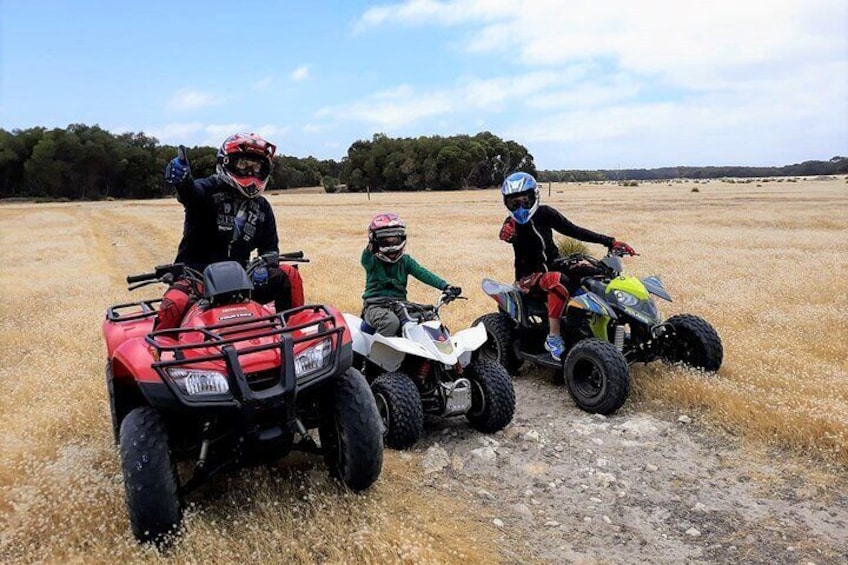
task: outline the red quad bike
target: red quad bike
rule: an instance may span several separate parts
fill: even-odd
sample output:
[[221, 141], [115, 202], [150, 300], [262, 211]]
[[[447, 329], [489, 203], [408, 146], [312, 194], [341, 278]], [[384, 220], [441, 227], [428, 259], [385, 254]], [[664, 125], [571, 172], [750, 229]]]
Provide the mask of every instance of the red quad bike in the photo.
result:
[[[157, 282], [169, 284], [178, 279], [189, 281], [193, 302], [179, 328], [154, 330], [159, 298], [109, 307], [102, 327], [107, 349], [106, 375], [115, 441], [119, 444], [128, 510], [133, 533], [139, 541], [165, 543], [180, 527], [184, 497], [214, 474], [252, 464], [270, 463], [294, 450], [322, 453], [331, 473], [353, 491], [368, 488], [381, 473], [383, 444], [380, 417], [365, 377], [352, 367], [351, 335], [340, 312], [328, 306], [307, 305], [280, 312], [251, 300], [251, 272], [280, 261], [305, 261], [301, 252], [282, 255], [268, 254], [254, 259], [246, 270], [234, 260], [210, 264], [202, 274], [181, 264], [160, 265], [151, 273], [126, 277], [131, 290]], [[320, 448], [308, 431], [318, 427]]]

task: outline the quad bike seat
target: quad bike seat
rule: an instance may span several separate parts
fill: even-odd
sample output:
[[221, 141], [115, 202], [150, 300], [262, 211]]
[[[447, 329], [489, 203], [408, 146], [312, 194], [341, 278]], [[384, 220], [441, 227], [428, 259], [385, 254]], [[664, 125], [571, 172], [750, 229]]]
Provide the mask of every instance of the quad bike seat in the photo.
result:
[[372, 335], [376, 333], [376, 329], [369, 324], [363, 319], [360, 325], [360, 331], [364, 333], [365, 334]]

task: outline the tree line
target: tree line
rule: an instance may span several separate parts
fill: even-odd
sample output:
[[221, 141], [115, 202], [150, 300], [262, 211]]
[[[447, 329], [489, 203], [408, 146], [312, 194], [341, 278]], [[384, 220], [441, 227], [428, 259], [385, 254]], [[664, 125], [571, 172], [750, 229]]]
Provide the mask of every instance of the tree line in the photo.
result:
[[[49, 129], [38, 127], [8, 131], [0, 128], [0, 198], [34, 198], [75, 200], [111, 198], [142, 199], [169, 196], [171, 191], [163, 181], [164, 166], [177, 155], [177, 147], [170, 145], [160, 145], [156, 138], [140, 133], [113, 134], [96, 125], [72, 124], [65, 128]], [[323, 177], [340, 177], [341, 162], [277, 155], [269, 187], [281, 189], [320, 185]], [[193, 172], [197, 178], [214, 174], [217, 148], [205, 146], [188, 148]]]
[[404, 191], [449, 190], [498, 186], [511, 172], [522, 171], [534, 175], [538, 174], [532, 156], [526, 147], [511, 140], [505, 141], [490, 132], [482, 132], [473, 136], [461, 135], [447, 137], [437, 136], [423, 136], [415, 138], [391, 138], [383, 134], [375, 134], [371, 140], [358, 140], [351, 145], [343, 162], [341, 181], [349, 191], [375, 191], [398, 190]]
[[[329, 193], [342, 189], [350, 191], [418, 191], [497, 187], [509, 173], [521, 171], [534, 175], [541, 182], [625, 180], [658, 180], [662, 179], [831, 175], [848, 173], [848, 157], [837, 156], [827, 161], [810, 161], [782, 167], [669, 167], [650, 169], [599, 170], [537, 170], [532, 156], [526, 147], [512, 140], [505, 140], [487, 131], [469, 135], [393, 138], [377, 133], [369, 140], [354, 141], [341, 161], [277, 155], [269, 189], [280, 189], [322, 185]], [[72, 124], [65, 128], [0, 129], [0, 198], [87, 199], [117, 198], [140, 199], [170, 196], [170, 190], [163, 181], [164, 166], [176, 155], [177, 147], [160, 144], [155, 137], [133, 132], [114, 134], [95, 125]], [[194, 175], [200, 178], [214, 173], [217, 147], [198, 146], [189, 149]]]
[[571, 182], [635, 180], [664, 180], [680, 178], [696, 179], [719, 178], [785, 177], [848, 174], [848, 157], [835, 156], [827, 161], [811, 160], [800, 163], [778, 167], [716, 166], [693, 167], [689, 166], [656, 168], [650, 169], [591, 170], [541, 170], [538, 178], [541, 182]]

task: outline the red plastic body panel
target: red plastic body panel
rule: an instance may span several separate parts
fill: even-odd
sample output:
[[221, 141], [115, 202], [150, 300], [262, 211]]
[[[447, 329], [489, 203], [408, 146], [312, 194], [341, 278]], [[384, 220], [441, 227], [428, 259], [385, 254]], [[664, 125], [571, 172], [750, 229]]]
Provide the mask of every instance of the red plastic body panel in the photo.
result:
[[135, 320], [119, 321], [103, 320], [102, 329], [107, 351], [107, 358], [111, 359], [114, 355], [117, 348], [122, 344], [130, 339], [139, 338], [143, 339], [153, 329], [154, 317]]
[[[185, 364], [200, 369], [226, 371], [226, 365], [223, 359], [191, 363], [191, 359], [218, 354], [222, 350], [200, 330], [209, 326], [239, 322], [238, 330], [226, 335], [228, 339], [241, 339], [232, 345], [237, 351], [250, 347], [280, 343], [280, 335], [262, 336], [251, 339], [250, 319], [266, 317], [274, 313], [273, 309], [255, 302], [247, 302], [210, 308], [202, 308], [199, 303], [192, 306], [187, 312], [181, 325], [182, 330], [173, 339], [159, 335], [156, 342], [165, 345], [170, 341], [175, 345], [209, 343], [209, 347], [188, 348], [184, 350]], [[108, 357], [113, 366], [113, 374], [116, 379], [131, 377], [140, 382], [161, 382], [161, 378], [151, 366], [156, 361], [154, 357], [156, 349], [144, 339], [152, 331], [155, 316], [126, 320], [105, 320], [102, 326]], [[269, 370], [281, 365], [281, 351], [278, 347], [240, 355], [240, 363], [244, 371], [249, 372]], [[286, 326], [296, 326], [326, 317], [326, 313], [303, 310], [286, 317]], [[344, 328], [340, 343], [333, 343], [334, 349], [350, 343], [353, 339], [340, 311], [327, 305], [325, 310], [333, 316], [336, 326]], [[294, 345], [294, 355], [315, 344], [307, 336], [317, 332], [317, 326], [310, 326], [290, 333], [293, 339], [304, 337], [308, 339]], [[175, 359], [173, 351], [162, 351], [160, 361], [169, 361]], [[184, 331], [185, 328], [198, 328], [198, 332]], [[262, 333], [255, 328], [252, 333]]]
[[151, 366], [153, 362], [152, 348], [143, 337], [133, 338], [119, 345], [110, 360], [113, 368], [113, 378], [117, 380], [124, 378], [132, 378], [138, 382], [159, 383], [163, 381]]

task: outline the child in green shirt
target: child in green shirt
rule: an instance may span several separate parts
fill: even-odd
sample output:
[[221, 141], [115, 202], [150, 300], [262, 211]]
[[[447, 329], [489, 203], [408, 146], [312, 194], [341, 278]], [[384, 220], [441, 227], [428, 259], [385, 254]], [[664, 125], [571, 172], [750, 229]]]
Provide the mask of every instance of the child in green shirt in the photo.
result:
[[375, 216], [369, 225], [369, 243], [362, 253], [361, 263], [366, 272], [366, 284], [363, 296], [364, 304], [363, 316], [366, 322], [382, 335], [391, 336], [397, 335], [400, 328], [399, 309], [393, 304], [391, 299], [404, 301], [407, 297], [407, 277], [411, 275], [422, 282], [433, 287], [459, 296], [461, 289], [450, 285], [441, 278], [423, 267], [410, 256], [404, 253], [406, 242], [405, 223], [395, 213], [383, 213]]

